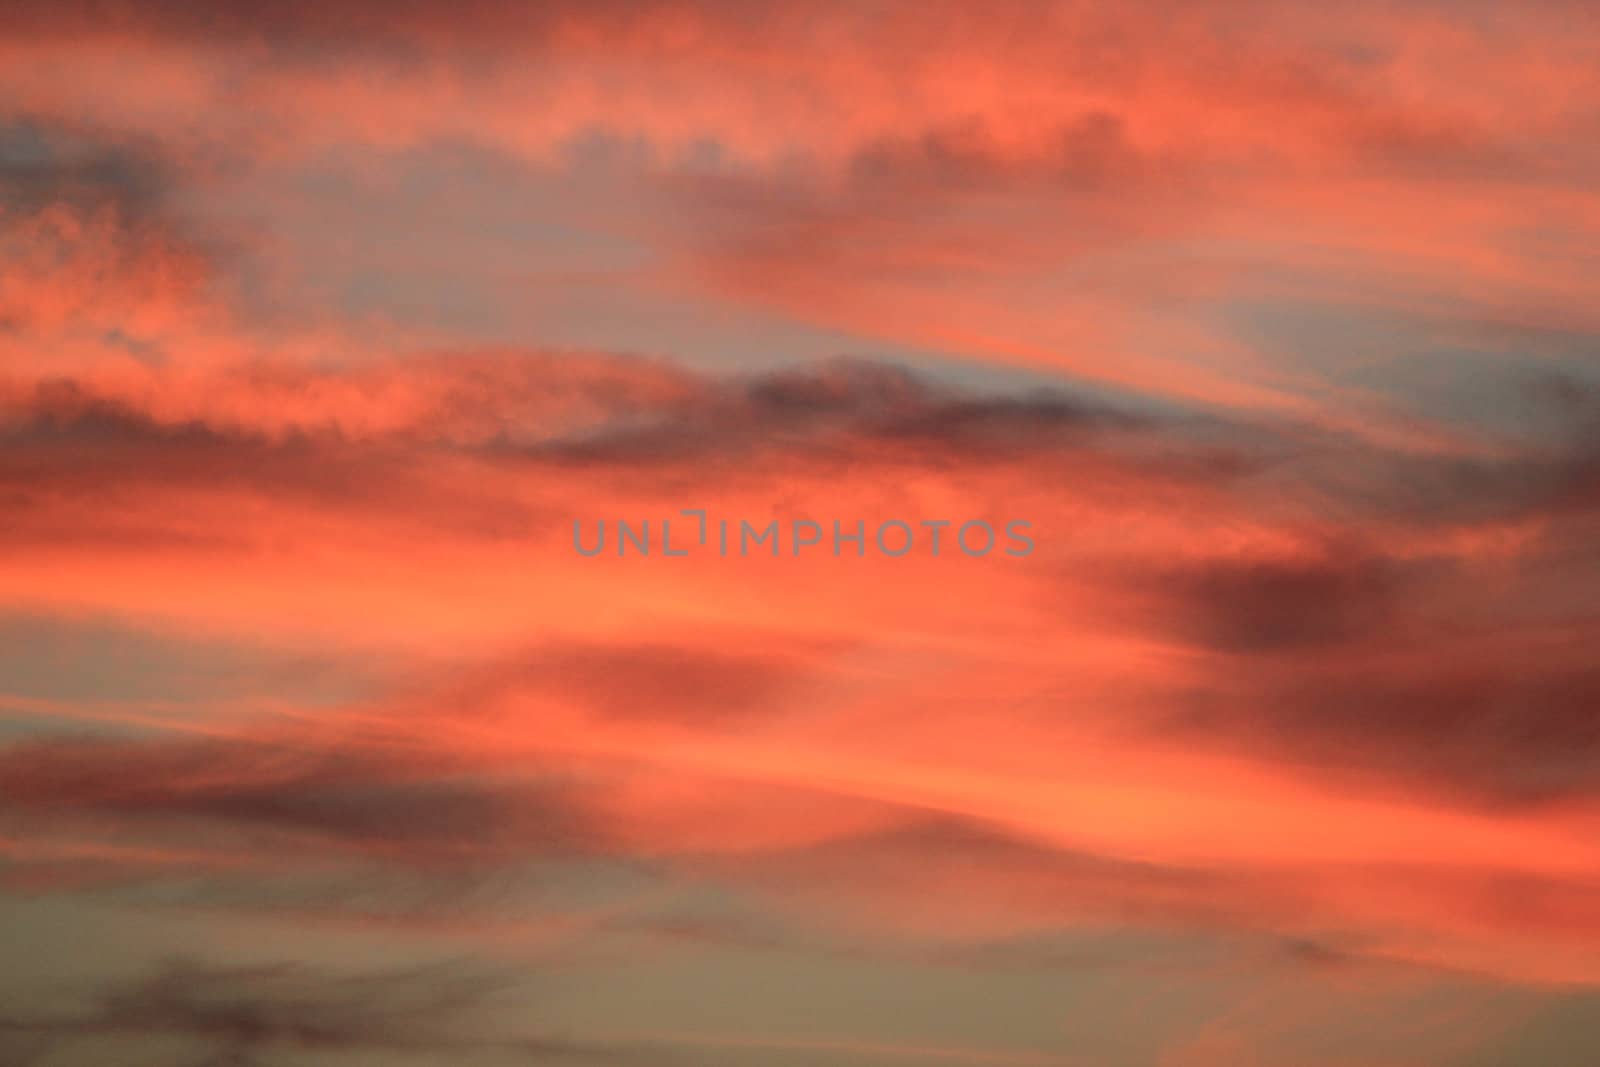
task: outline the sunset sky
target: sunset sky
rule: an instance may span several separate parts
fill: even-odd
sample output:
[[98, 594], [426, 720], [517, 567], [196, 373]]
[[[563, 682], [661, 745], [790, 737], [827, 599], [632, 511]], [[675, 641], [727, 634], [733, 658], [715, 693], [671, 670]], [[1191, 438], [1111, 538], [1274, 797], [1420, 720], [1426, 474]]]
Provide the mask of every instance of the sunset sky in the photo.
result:
[[[0, 0], [0, 1067], [581, 1067], [1594, 1067], [1600, 1039], [1600, 6], [1580, 0], [1128, 0], [1121, 2], [810, 0]], [[615, 523], [670, 519], [688, 555], [617, 551]], [[720, 522], [780, 525], [780, 552], [716, 553]], [[951, 540], [970, 521], [1001, 533], [983, 556]], [[865, 529], [865, 551], [833, 551], [833, 523]], [[873, 542], [885, 522], [914, 530], [902, 556]], [[1011, 522], [1027, 523], [1032, 552], [1004, 552]], [[825, 530], [819, 548], [791, 547], [797, 522]]]

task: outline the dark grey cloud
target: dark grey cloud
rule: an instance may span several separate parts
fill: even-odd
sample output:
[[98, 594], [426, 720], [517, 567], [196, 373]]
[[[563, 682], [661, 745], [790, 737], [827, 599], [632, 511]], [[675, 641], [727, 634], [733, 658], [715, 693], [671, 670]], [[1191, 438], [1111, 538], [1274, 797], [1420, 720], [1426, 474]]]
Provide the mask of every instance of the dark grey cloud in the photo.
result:
[[[1335, 632], [1316, 622], [1310, 634], [1291, 623], [1217, 659], [1215, 673], [1172, 697], [1174, 711], [1158, 726], [1197, 744], [1241, 751], [1363, 790], [1426, 794], [1446, 802], [1491, 811], [1512, 811], [1600, 799], [1600, 676], [1587, 652], [1600, 638], [1593, 620], [1546, 624], [1541, 635], [1521, 637], [1510, 631], [1452, 636], [1448, 619], [1425, 626], [1415, 619], [1404, 628], [1376, 623], [1369, 628]], [[1320, 610], [1318, 597], [1307, 595], [1302, 610], [1311, 615]], [[1250, 612], [1251, 626], [1264, 621], [1260, 612]]]
[[81, 1004], [0, 1012], [0, 1061], [10, 1067], [93, 1062], [114, 1041], [117, 1056], [171, 1053], [172, 1045], [152, 1043], [159, 1039], [182, 1041], [195, 1067], [252, 1067], [297, 1062], [303, 1057], [358, 1057], [387, 1056], [409, 1062], [577, 1063], [582, 1062], [637, 1062], [637, 1052], [546, 1037], [484, 1037], [479, 1011], [516, 986], [510, 972], [450, 965], [353, 974], [330, 973], [302, 965], [225, 966], [179, 959], [146, 976], [71, 998]]
[[[143, 505], [148, 492], [240, 493], [281, 503], [300, 503], [466, 531], [487, 537], [522, 535], [535, 524], [535, 517], [514, 499], [428, 476], [413, 445], [401, 438], [387, 441], [348, 440], [336, 432], [291, 431], [275, 435], [235, 423], [194, 418], [168, 422], [70, 378], [39, 382], [8, 419], [0, 406], [0, 498], [7, 502], [11, 518], [0, 539], [14, 543], [112, 542], [126, 546], [144, 543], [219, 547], [236, 538], [249, 542], [251, 531], [214, 529], [201, 534]], [[69, 502], [93, 508], [100, 517], [91, 525], [58, 510]]]
[[11, 276], [0, 296], [0, 340], [25, 346], [36, 374], [58, 356], [92, 345], [158, 367], [169, 357], [166, 332], [182, 318], [202, 316], [211, 308], [226, 267], [239, 263], [237, 237], [199, 223], [184, 207], [182, 191], [190, 187], [200, 167], [193, 157], [180, 162], [164, 147], [140, 137], [29, 116], [0, 105], [0, 250]]
[[[0, 395], [0, 489], [13, 519], [1, 537], [18, 543], [109, 538], [124, 546], [195, 534], [140, 505], [146, 492], [233, 493], [493, 537], [525, 535], [563, 516], [558, 497], [566, 478], [590, 472], [653, 497], [726, 483], [774, 484], [791, 473], [877, 475], [889, 482], [910, 468], [958, 474], [1022, 469], [1047, 482], [1075, 474], [1080, 492], [1094, 479], [1206, 487], [1227, 484], [1260, 465], [1248, 432], [1196, 422], [1160, 421], [1055, 390], [986, 394], [946, 386], [898, 366], [849, 359], [743, 377], [704, 376], [659, 360], [593, 354], [481, 353], [435, 355], [329, 369], [238, 368], [215, 383], [230, 399], [221, 411], [176, 402], [166, 417], [80, 377], [45, 378]], [[508, 488], [552, 489], [542, 511]], [[67, 503], [94, 510], [100, 521], [86, 525], [79, 513], [57, 514]], [[477, 464], [483, 480], [459, 477], [462, 463]], [[205, 536], [224, 537], [228, 531], [211, 526]]]
[[135, 229], [162, 217], [169, 177], [160, 157], [127, 144], [111, 144], [49, 125], [14, 119], [0, 122], [0, 202], [6, 206], [8, 224], [57, 204], [112, 209], [123, 223]]
[[1246, 556], [1167, 565], [1155, 561], [1137, 574], [1118, 575], [1113, 581], [1135, 605], [1143, 604], [1141, 623], [1220, 650], [1248, 654], [1303, 650], [1310, 647], [1365, 642], [1397, 625], [1407, 596], [1418, 594], [1432, 571], [1450, 569], [1443, 565], [1416, 564], [1389, 558], [1377, 549], [1346, 543], [1329, 545], [1321, 553], [1302, 558], [1277, 559]]
[[109, 0], [0, 0], [0, 15], [20, 37], [39, 39], [81, 39], [143, 37], [271, 50], [280, 57], [309, 62], [366, 55], [406, 61], [426, 48], [475, 45], [528, 50], [537, 48], [566, 20], [580, 15], [592, 23], [624, 32], [633, 21], [660, 12], [703, 10], [731, 19], [748, 18], [732, 0], [540, 0], [531, 4], [504, 0], [410, 0], [398, 4], [379, 0], [150, 0], [136, 5]]
[[496, 455], [529, 463], [669, 475], [675, 467], [703, 478], [739, 476], [757, 479], [798, 470], [896, 473], [910, 467], [946, 471], [996, 469], [1026, 464], [1046, 480], [1089, 457], [1128, 476], [1166, 482], [1210, 485], [1233, 480], [1261, 464], [1253, 452], [1263, 442], [1246, 427], [1200, 419], [1160, 419], [1079, 395], [1068, 388], [986, 393], [950, 386], [896, 364], [845, 358], [742, 377], [704, 378], [683, 401], [651, 413], [641, 412], [552, 440], [495, 448]]
[[411, 864], [471, 864], [514, 854], [520, 857], [582, 854], [598, 848], [603, 834], [573, 787], [557, 780], [502, 782], [483, 779], [438, 757], [424, 758], [418, 738], [388, 746], [285, 736], [195, 740], [186, 737], [139, 740], [61, 737], [30, 739], [0, 749], [0, 790], [6, 797], [5, 820], [33, 827], [48, 819], [73, 819], [111, 826], [143, 839], [199, 839], [227, 843], [255, 842], [293, 856], [299, 848]]
[[[1261, 729], [1292, 755], [1321, 763], [1382, 770], [1392, 782], [1411, 782], [1488, 806], [1518, 808], [1600, 796], [1600, 674], [1580, 651], [1559, 664], [1520, 658], [1514, 650], [1471, 656], [1445, 651], [1430, 660], [1395, 668], [1379, 664], [1344, 672], [1321, 672], [1279, 682], [1265, 695]], [[1574, 642], [1591, 645], [1600, 635], [1591, 628], [1573, 633]]]

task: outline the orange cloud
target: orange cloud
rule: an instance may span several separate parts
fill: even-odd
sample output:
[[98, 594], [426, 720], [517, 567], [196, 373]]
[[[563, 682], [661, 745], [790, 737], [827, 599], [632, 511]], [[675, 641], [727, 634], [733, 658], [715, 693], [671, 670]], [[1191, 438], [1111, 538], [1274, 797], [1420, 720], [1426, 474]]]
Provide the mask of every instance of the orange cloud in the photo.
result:
[[[0, 881], [15, 898], [128, 900], [153, 887], [184, 913], [447, 939], [482, 954], [535, 943], [580, 955], [789, 951], [930, 966], [1101, 930], [1217, 939], [1239, 965], [1346, 973], [1360, 994], [1407, 982], [1592, 989], [1597, 973], [1600, 769], [1593, 728], [1597, 393], [1571, 357], [1593, 338], [1593, 25], [1564, 4], [1461, 16], [1440, 7], [1005, 3], [987, 8], [696, 3], [379, 5], [343, 0], [312, 5], [0, 4], [14, 30], [0, 47], [0, 469], [0, 610], [70, 630], [109, 620], [205, 655], [215, 641], [316, 655], [362, 681], [360, 696], [301, 702], [254, 674], [227, 675], [203, 708], [49, 686], [100, 668], [92, 639], [0, 688]], [[787, 364], [757, 344], [730, 367], [667, 330], [646, 356], [553, 344], [492, 322], [408, 327], [298, 279], [346, 249], [332, 216], [294, 215], [336, 176], [360, 199], [395, 168], [394, 203], [426, 211], [473, 152], [495, 161], [482, 189], [582, 204], [560, 227], [485, 232], [448, 249], [417, 242], [357, 278], [403, 305], [436, 258], [490, 311], [521, 298], [518, 242], [543, 243], [554, 260], [595, 232], [627, 245], [626, 266], [563, 276], [595, 320], [625, 322], [646, 296], [706, 322], [748, 316], [774, 343], [802, 327], [877, 357]], [[1049, 1063], [1052, 1055], [963, 1044], [684, 1032], [654, 1042], [706, 1051]], [[1162, 1045], [1163, 1063], [1311, 1061], [1313, 1041], [1242, 1010]], [[963, 523], [1027, 523], [1033, 552], [973, 557], [954, 539]], [[777, 524], [777, 551], [719, 553], [719, 522]], [[184, 982], [153, 1030], [194, 1030]], [[106, 1010], [83, 1018], [102, 1036], [153, 1025]], [[650, 524], [652, 553], [621, 551], [618, 521]], [[915, 550], [894, 557], [873, 531], [908, 525]], [[831, 550], [833, 522], [864, 528], [861, 552]], [[566, 292], [526, 298], [552, 333]], [[508, 1050], [429, 1036], [402, 1050]], [[605, 524], [612, 537], [591, 557], [574, 539]], [[389, 1050], [363, 1023], [348, 1047]], [[949, 522], [936, 556], [926, 522]]]

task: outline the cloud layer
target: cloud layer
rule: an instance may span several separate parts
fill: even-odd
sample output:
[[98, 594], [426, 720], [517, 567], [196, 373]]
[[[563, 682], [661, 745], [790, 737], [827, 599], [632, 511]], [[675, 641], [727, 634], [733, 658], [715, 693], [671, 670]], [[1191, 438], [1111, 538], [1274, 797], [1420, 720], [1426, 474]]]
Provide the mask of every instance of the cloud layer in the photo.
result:
[[[206, 1063], [646, 1060], [724, 1063], [1507, 1064], [1596, 1040], [1580, 1015], [1600, 977], [1600, 681], [1590, 651], [1600, 639], [1600, 388], [1585, 358], [1595, 342], [1596, 21], [1582, 4], [1069, 4], [418, 3], [0, 3], [0, 631], [18, 646], [0, 659], [0, 916], [41, 962], [0, 968], [0, 990], [33, 998], [0, 1020], [0, 1059], [54, 1064], [170, 1050]], [[1024, 522], [1034, 551], [972, 556], [954, 540], [962, 524]], [[716, 552], [718, 522], [782, 530], [779, 552]], [[795, 549], [793, 530], [862, 525], [870, 550]], [[440, 957], [517, 971], [466, 993]], [[920, 532], [903, 557], [875, 549], [872, 531], [899, 521]], [[652, 527], [651, 554], [618, 551], [621, 521]], [[104, 961], [64, 945], [78, 928], [99, 930]], [[573, 540], [606, 525], [613, 538], [590, 557]], [[920, 538], [927, 522], [950, 523], [938, 556]], [[193, 962], [151, 971], [156, 956], [193, 948]]]

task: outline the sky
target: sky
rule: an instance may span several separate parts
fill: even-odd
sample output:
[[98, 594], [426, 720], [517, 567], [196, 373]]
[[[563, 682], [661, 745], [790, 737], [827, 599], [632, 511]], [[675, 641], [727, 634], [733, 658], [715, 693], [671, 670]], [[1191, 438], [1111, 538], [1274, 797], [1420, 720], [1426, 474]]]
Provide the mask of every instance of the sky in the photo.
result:
[[608, 0], [0, 0], [0, 1063], [6, 1067], [633, 1064], [642, 1067], [1586, 1067], [1600, 1061], [1600, 72], [1600, 8], [1577, 0], [918, 1]]

